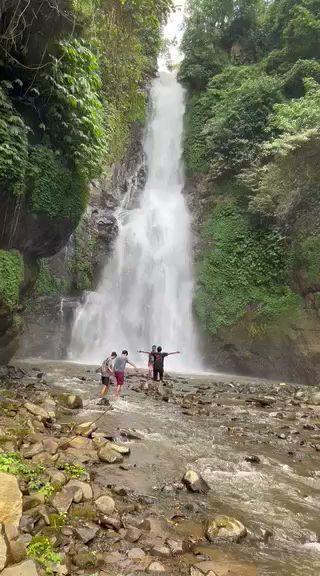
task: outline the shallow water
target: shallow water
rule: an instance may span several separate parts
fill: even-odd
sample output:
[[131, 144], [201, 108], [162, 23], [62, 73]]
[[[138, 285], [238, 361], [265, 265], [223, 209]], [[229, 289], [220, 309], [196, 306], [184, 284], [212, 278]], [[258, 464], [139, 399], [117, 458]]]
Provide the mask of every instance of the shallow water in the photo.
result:
[[[229, 383], [215, 400], [210, 416], [186, 416], [176, 404], [166, 403], [129, 390], [127, 396], [114, 403], [114, 410], [105, 414], [104, 427], [113, 434], [122, 427], [140, 430], [144, 441], [132, 443], [130, 463], [137, 465], [129, 471], [108, 468], [108, 479], [141, 493], [155, 496], [167, 516], [180, 509], [185, 511], [188, 504], [196, 508], [190, 516], [191, 524], [179, 529], [196, 531], [202, 521], [213, 513], [233, 515], [244, 523], [251, 534], [240, 544], [210, 550], [216, 554], [223, 552], [224, 556], [235, 561], [254, 561], [259, 576], [320, 576], [320, 520], [320, 464], [319, 453], [309, 447], [303, 425], [307, 418], [300, 420], [308, 410], [299, 408], [289, 409], [284, 397], [279, 399], [279, 406], [262, 409], [246, 404], [240, 394], [232, 388], [235, 378], [229, 377], [202, 376], [175, 384], [176, 388], [186, 390], [209, 383], [212, 390], [219, 387], [219, 382]], [[98, 377], [91, 368], [57, 363], [48, 367], [48, 381], [82, 393], [87, 397], [86, 411], [80, 416], [84, 419], [97, 417], [102, 410], [96, 404]], [[207, 496], [161, 491], [162, 487], [181, 479], [187, 465], [201, 472], [211, 489]], [[297, 436], [295, 429], [289, 440], [279, 439], [276, 434], [288, 427], [301, 430]], [[260, 535], [262, 530], [270, 530], [273, 536], [267, 544], [257, 541], [256, 535]], [[262, 462], [258, 466], [245, 461], [244, 456], [257, 454]], [[320, 421], [320, 408], [315, 408], [311, 415], [315, 421]], [[236, 378], [237, 382], [257, 384], [257, 380]], [[79, 378], [83, 375], [89, 379], [84, 382]], [[282, 413], [282, 418], [276, 416], [280, 408]], [[311, 437], [318, 436], [315, 430]]]

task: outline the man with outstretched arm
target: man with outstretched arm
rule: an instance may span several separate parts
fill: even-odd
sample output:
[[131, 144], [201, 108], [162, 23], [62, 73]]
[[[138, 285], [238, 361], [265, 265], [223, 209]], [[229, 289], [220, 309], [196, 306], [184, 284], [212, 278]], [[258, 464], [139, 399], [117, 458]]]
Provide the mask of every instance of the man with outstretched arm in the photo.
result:
[[114, 363], [114, 367], [113, 367], [117, 385], [116, 392], [116, 398], [119, 398], [122, 387], [125, 381], [125, 369], [127, 364], [131, 365], [131, 366], [137, 370], [137, 368], [134, 363], [131, 362], [128, 357], [128, 350], [123, 350], [121, 355], [117, 357]]
[[180, 354], [180, 352], [178, 351], [169, 353], [163, 352], [162, 351], [162, 347], [158, 345], [157, 351], [152, 353], [154, 357], [154, 370], [153, 377], [154, 381], [158, 381], [158, 375], [161, 382], [163, 381], [164, 371], [164, 358], [170, 355]]

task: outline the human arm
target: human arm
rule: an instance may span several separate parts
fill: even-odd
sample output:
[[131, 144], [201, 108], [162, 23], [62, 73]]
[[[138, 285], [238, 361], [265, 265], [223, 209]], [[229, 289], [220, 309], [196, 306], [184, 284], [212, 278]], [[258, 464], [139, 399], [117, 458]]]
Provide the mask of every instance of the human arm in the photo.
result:
[[150, 352], [139, 350], [138, 353], [141, 353], [149, 355], [150, 353]]
[[132, 362], [128, 360], [127, 359], [127, 364], [128, 364], [133, 367], [133, 368], [137, 370], [137, 369], [136, 365]]
[[180, 351], [176, 351], [176, 352], [167, 353], [167, 355], [173, 355], [180, 354]]

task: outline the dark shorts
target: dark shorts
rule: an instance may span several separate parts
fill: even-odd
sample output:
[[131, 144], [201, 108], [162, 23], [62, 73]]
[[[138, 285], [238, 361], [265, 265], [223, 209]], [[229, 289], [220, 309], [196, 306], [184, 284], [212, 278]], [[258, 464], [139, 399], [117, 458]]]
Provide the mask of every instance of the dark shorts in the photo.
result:
[[110, 377], [108, 376], [101, 376], [101, 379], [102, 385], [106, 386], [110, 385]]
[[124, 383], [124, 372], [121, 372], [115, 371], [115, 375], [116, 381], [118, 386], [122, 386]]
[[153, 375], [153, 379], [156, 381], [158, 381], [159, 378], [161, 382], [163, 380], [164, 372], [164, 368], [162, 367], [155, 367], [154, 365]]

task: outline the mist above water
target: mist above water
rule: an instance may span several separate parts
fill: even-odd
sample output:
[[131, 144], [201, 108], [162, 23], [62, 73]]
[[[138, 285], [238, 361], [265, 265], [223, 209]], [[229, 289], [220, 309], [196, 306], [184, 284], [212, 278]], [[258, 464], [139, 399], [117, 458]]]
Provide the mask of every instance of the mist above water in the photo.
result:
[[182, 32], [183, 11], [181, 6], [171, 17], [164, 31], [164, 36], [168, 47], [166, 55], [159, 58], [159, 73], [152, 86], [151, 93], [151, 111], [144, 144], [148, 173], [145, 189], [141, 195], [138, 208], [127, 210], [124, 203], [118, 212], [119, 232], [112, 257], [106, 264], [98, 290], [87, 294], [84, 304], [78, 309], [73, 329], [70, 351], [70, 359], [90, 363], [98, 363], [112, 350], [128, 349], [132, 360], [144, 360], [136, 354], [138, 349], [149, 350], [152, 344], [161, 345], [167, 352], [181, 350], [181, 356], [173, 356], [168, 363], [168, 367], [178, 370], [193, 370], [201, 368], [197, 348], [197, 338], [192, 316], [193, 285], [191, 231], [191, 220], [183, 194], [184, 176], [181, 158], [182, 150], [183, 118], [185, 110], [184, 91], [178, 82], [174, 68], [180, 57], [178, 48]]

